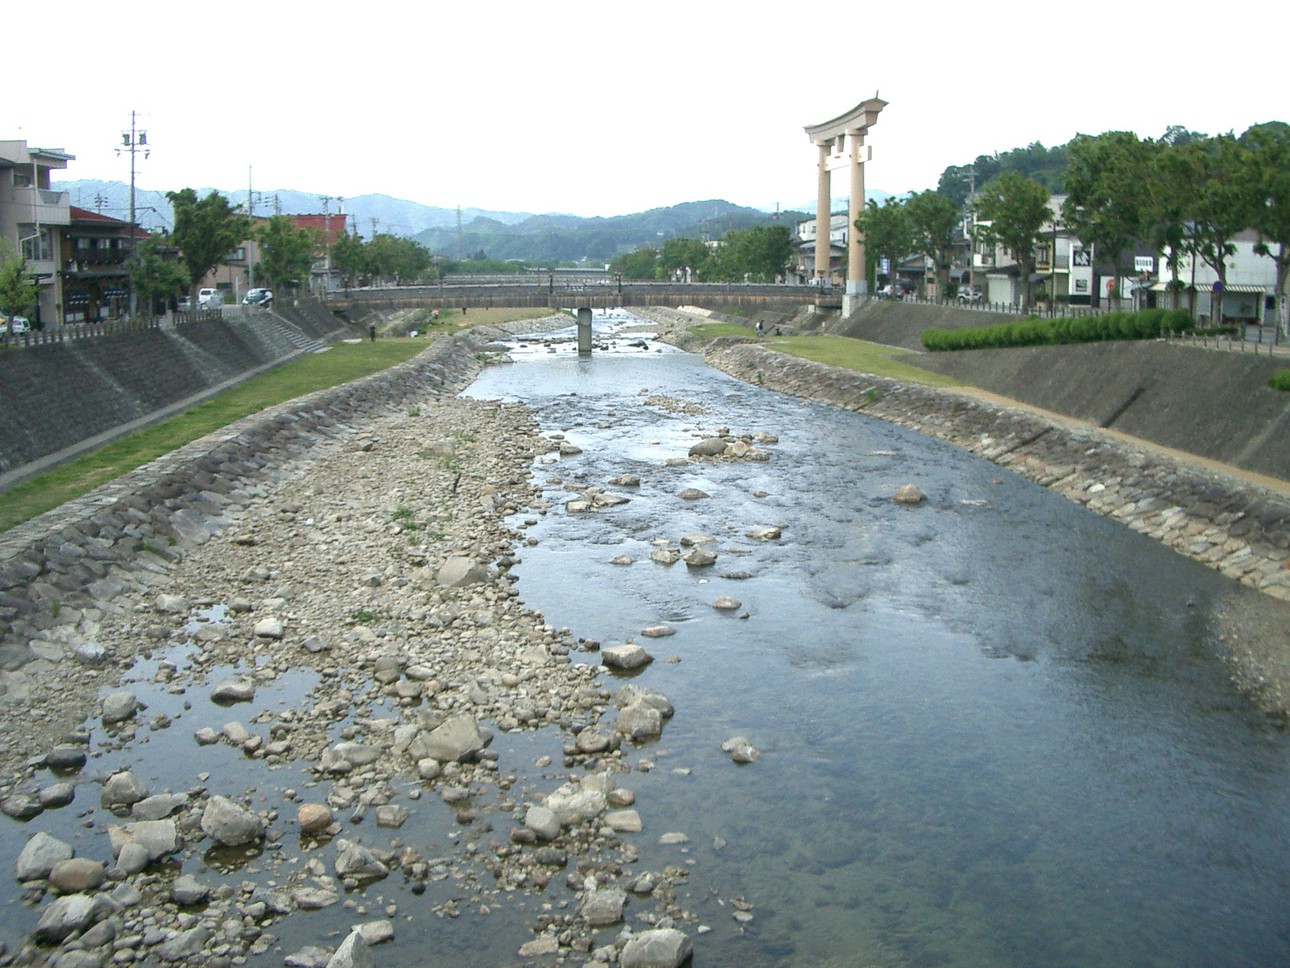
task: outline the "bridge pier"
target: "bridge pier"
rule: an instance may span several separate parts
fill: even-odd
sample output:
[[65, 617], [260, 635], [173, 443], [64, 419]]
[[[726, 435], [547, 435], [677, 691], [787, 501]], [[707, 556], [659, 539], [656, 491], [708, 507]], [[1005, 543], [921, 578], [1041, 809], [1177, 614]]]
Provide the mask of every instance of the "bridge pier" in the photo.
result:
[[591, 307], [578, 307], [577, 312], [577, 343], [579, 356], [590, 355], [592, 351], [592, 319], [593, 313]]

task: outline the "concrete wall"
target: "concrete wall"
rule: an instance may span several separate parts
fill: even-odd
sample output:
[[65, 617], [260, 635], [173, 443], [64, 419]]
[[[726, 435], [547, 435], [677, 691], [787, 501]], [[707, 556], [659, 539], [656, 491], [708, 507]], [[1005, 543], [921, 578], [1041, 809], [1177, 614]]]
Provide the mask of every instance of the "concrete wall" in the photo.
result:
[[308, 340], [325, 341], [350, 333], [348, 325], [312, 299], [275, 308], [274, 315], [261, 310], [229, 307], [221, 317], [66, 341], [46, 343], [0, 352], [0, 381], [5, 419], [0, 421], [0, 486], [20, 478], [24, 467], [158, 414], [186, 400], [247, 377], [267, 366], [292, 358]]
[[[1290, 393], [1272, 390], [1267, 382], [1275, 371], [1290, 367], [1290, 357], [1254, 354], [1252, 345], [1235, 344], [1232, 351], [1216, 349], [1212, 339], [1207, 348], [1187, 342], [1141, 341], [928, 353], [907, 361], [1002, 396], [1247, 470], [1290, 481]], [[978, 310], [875, 302], [850, 318], [833, 322], [830, 332], [921, 351], [919, 336], [924, 329], [991, 325], [1018, 319]]]

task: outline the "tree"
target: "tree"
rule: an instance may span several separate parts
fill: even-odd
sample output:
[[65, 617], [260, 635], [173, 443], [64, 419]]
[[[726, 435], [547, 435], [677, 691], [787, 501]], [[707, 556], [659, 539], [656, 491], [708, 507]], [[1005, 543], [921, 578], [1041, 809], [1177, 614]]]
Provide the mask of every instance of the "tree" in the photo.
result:
[[398, 285], [414, 282], [430, 264], [430, 253], [425, 247], [411, 239], [385, 234], [377, 234], [366, 244], [367, 268], [374, 278], [387, 279]]
[[1002, 245], [1017, 262], [1021, 274], [1022, 290], [1022, 311], [1028, 311], [1031, 303], [1030, 278], [1034, 263], [1033, 245], [1039, 240], [1040, 229], [1050, 216], [1049, 193], [1042, 185], [1016, 172], [1007, 172], [983, 188], [978, 197], [975, 208], [979, 220], [975, 231], [989, 243]]
[[1117, 287], [1122, 256], [1143, 233], [1148, 217], [1144, 187], [1147, 183], [1152, 154], [1151, 143], [1140, 141], [1133, 132], [1115, 131], [1096, 136], [1079, 135], [1068, 144], [1069, 167], [1065, 177], [1067, 196], [1062, 209], [1062, 217], [1085, 245], [1093, 246], [1095, 252], [1109, 254]]
[[299, 286], [306, 283], [318, 243], [316, 234], [308, 229], [296, 228], [293, 220], [288, 216], [275, 215], [271, 217], [257, 229], [261, 257], [257, 269], [261, 283], [273, 289], [280, 289], [286, 286]]
[[931, 259], [935, 268], [939, 289], [943, 296], [949, 297], [949, 274], [954, 231], [960, 220], [958, 209], [948, 197], [929, 190], [912, 195], [906, 203], [907, 218], [911, 229], [911, 242], [915, 249]]
[[679, 237], [666, 239], [659, 254], [659, 267], [665, 275], [678, 274], [682, 280], [696, 280], [704, 278], [704, 268], [709, 259], [710, 251], [706, 243], [698, 239]]
[[870, 199], [856, 221], [854, 229], [864, 237], [866, 259], [866, 276], [874, 285], [878, 283], [876, 268], [884, 257], [888, 260], [891, 278], [895, 277], [899, 260], [913, 248], [913, 231], [905, 204], [893, 198], [889, 198], [881, 205]]
[[177, 192], [168, 192], [167, 197], [172, 204], [174, 219], [173, 242], [179, 249], [190, 279], [190, 286], [195, 288], [210, 271], [225, 260], [230, 253], [251, 234], [249, 219], [240, 214], [240, 206], [231, 206], [227, 198], [215, 191], [199, 199], [194, 189], [186, 188]]
[[616, 272], [620, 272], [625, 280], [651, 280], [655, 278], [655, 272], [657, 265], [658, 251], [652, 248], [642, 248], [633, 252], [624, 254], [617, 257], [611, 262], [611, 268]]
[[138, 243], [129, 272], [132, 291], [148, 306], [148, 318], [153, 318], [155, 303], [158, 299], [168, 299], [184, 292], [190, 285], [190, 278], [184, 266], [173, 258], [166, 258], [163, 242], [155, 236], [151, 236]]
[[1193, 141], [1166, 151], [1166, 156], [1189, 183], [1199, 189], [1190, 200], [1187, 209], [1186, 234], [1192, 251], [1216, 272], [1218, 282], [1213, 294], [1211, 317], [1215, 325], [1223, 325], [1222, 305], [1227, 273], [1227, 258], [1236, 252], [1233, 240], [1238, 233], [1252, 225], [1257, 217], [1256, 209], [1264, 200], [1253, 197], [1254, 185], [1240, 178], [1244, 149], [1232, 135], [1221, 135], [1205, 141]]
[[[1182, 254], [1187, 250], [1186, 211], [1192, 197], [1199, 187], [1191, 185], [1177, 168], [1176, 160], [1171, 157], [1172, 149], [1166, 141], [1146, 142], [1148, 150], [1147, 174], [1144, 182], [1143, 201], [1143, 233], [1156, 249], [1166, 253], [1169, 281], [1166, 286], [1172, 295], [1173, 308], [1178, 308], [1178, 295], [1185, 285], [1178, 277]], [[1194, 316], [1194, 290], [1189, 290], [1189, 312]]]
[[26, 270], [26, 259], [0, 240], [0, 311], [5, 317], [4, 334], [6, 338], [12, 335], [9, 316], [28, 314], [36, 305], [38, 293], [37, 283], [34, 276]]
[[781, 225], [759, 226], [727, 233], [726, 238], [734, 248], [739, 273], [746, 281], [753, 282], [773, 283], [783, 275], [792, 253], [792, 235], [787, 226]]
[[338, 237], [331, 246], [331, 260], [333, 267], [341, 273], [345, 288], [351, 288], [357, 279], [367, 273], [368, 259], [364, 244], [359, 236], [346, 233]]
[[1246, 150], [1242, 178], [1251, 183], [1254, 201], [1265, 200], [1263, 205], [1255, 205], [1252, 224], [1260, 236], [1256, 251], [1273, 259], [1276, 267], [1276, 319], [1281, 333], [1290, 335], [1290, 315], [1287, 311], [1286, 283], [1290, 268], [1290, 126], [1282, 122], [1271, 122], [1250, 127], [1240, 138]]

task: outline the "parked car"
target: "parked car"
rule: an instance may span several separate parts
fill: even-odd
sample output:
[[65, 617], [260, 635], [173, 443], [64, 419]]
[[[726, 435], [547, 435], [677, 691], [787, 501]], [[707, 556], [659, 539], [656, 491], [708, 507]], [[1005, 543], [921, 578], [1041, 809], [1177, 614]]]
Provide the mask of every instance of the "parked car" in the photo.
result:
[[890, 283], [880, 288], [876, 294], [881, 298], [894, 298], [903, 299], [904, 297], [913, 293], [915, 288], [914, 283], [907, 280], [898, 280], [894, 283]]
[[176, 307], [177, 311], [185, 312], [191, 310], [191, 300], [189, 296], [182, 296], [177, 298]]
[[217, 289], [211, 288], [201, 288], [198, 294], [198, 308], [203, 309], [221, 305], [223, 301], [222, 295]]
[[957, 299], [960, 303], [967, 304], [972, 304], [979, 303], [982, 299], [982, 294], [979, 289], [973, 286], [965, 286], [960, 288], [957, 295]]
[[269, 289], [265, 288], [253, 288], [248, 291], [243, 298], [242, 305], [255, 305], [267, 308], [271, 306], [274, 296], [273, 292]]
[[22, 316], [15, 315], [7, 318], [0, 316], [0, 321], [3, 321], [3, 331], [11, 335], [20, 335], [30, 332], [31, 328], [28, 319]]

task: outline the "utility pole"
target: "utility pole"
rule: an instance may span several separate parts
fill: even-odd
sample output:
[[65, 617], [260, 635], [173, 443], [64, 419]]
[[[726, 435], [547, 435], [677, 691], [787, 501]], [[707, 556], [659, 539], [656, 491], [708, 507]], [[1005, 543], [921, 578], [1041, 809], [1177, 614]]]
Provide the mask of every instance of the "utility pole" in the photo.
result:
[[254, 219], [254, 198], [252, 190], [252, 166], [248, 165], [248, 197], [247, 204], [249, 225], [252, 238], [248, 239], [247, 252], [248, 291], [255, 287], [254, 280], [254, 236], [255, 232]]
[[[142, 150], [145, 160], [150, 156], [150, 150], [147, 146], [147, 132], [136, 129], [136, 112], [132, 110], [130, 131], [122, 134], [123, 147], [117, 149], [117, 155], [127, 151], [130, 156], [130, 193], [129, 238], [127, 265], [132, 265], [135, 259], [136, 237], [136, 154]], [[136, 311], [136, 295], [132, 284], [129, 290], [128, 315], [132, 318]]]
[[324, 270], [326, 274], [322, 283], [322, 290], [318, 297], [325, 298], [330, 274], [330, 244], [328, 232], [330, 221], [329, 204], [331, 200], [331, 196], [321, 196], [324, 212], [324, 239], [325, 249]]

